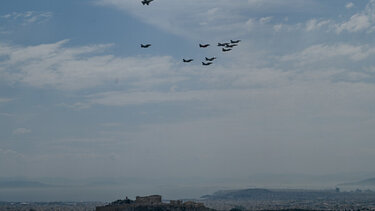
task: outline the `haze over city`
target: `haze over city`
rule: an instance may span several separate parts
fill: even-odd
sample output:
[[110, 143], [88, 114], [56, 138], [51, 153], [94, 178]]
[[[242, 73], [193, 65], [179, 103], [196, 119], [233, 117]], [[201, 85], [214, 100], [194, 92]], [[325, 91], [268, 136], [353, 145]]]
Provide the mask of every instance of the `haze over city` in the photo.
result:
[[[131, 196], [158, 193], [170, 198], [197, 197], [221, 189], [256, 187], [333, 187], [338, 183], [352, 182], [374, 177], [375, 143], [375, 0], [230, 0], [154, 0], [147, 6], [136, 0], [67, 0], [61, 1], [39, 0], [2, 0], [0, 4], [0, 182], [25, 182], [26, 187], [0, 189], [0, 200], [27, 200], [31, 201], [66, 200], [110, 200], [127, 194]], [[217, 44], [231, 41], [241, 40], [227, 53]], [[208, 65], [201, 65], [205, 58], [217, 57]], [[211, 44], [204, 49], [198, 44]], [[146, 49], [140, 45], [151, 44]], [[182, 59], [194, 59], [186, 63]]]

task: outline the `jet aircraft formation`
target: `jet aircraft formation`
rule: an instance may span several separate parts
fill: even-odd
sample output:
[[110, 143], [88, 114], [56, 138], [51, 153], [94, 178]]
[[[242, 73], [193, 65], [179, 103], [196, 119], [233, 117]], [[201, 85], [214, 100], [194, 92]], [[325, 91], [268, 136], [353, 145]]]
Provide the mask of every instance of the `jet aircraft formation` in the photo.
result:
[[[238, 46], [238, 43], [242, 41], [240, 40], [231, 40], [228, 42], [220, 43], [220, 41], [217, 45], [218, 47], [222, 47], [222, 52], [226, 52], [231, 51], [234, 47]], [[201, 62], [203, 66], [207, 66], [211, 65], [216, 58], [217, 57], [210, 57], [212, 58], [205, 57], [205, 60]], [[143, 0], [140, 2], [144, 5], [149, 5], [153, 0]], [[210, 44], [206, 43], [208, 44], [199, 44], [199, 47], [202, 48], [206, 48], [210, 46]], [[195, 60], [193, 59], [185, 59], [184, 57], [183, 62], [185, 63], [189, 63]], [[141, 44], [141, 48], [148, 48], [152, 45], [150, 44]]]
[[[236, 46], [238, 46], [238, 43], [242, 41], [240, 40], [230, 40], [230, 42], [220, 43], [217, 44], [217, 46], [222, 47], [222, 52], [225, 52], [230, 51]], [[205, 57], [205, 61], [202, 62], [203, 67], [204, 66], [207, 66], [213, 64], [213, 61], [217, 58], [215, 57], [210, 57], [212, 58]], [[199, 44], [199, 47], [202, 48], [206, 48], [210, 46], [210, 44], [206, 43], [208, 44]], [[183, 62], [188, 63], [189, 63], [194, 60], [192, 59], [183, 59]]]

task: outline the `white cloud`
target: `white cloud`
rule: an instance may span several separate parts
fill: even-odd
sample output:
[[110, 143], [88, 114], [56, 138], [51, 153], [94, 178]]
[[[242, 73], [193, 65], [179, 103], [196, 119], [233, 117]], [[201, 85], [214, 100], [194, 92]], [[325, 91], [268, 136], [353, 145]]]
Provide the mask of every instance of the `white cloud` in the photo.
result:
[[1, 116], [10, 117], [16, 116], [14, 114], [8, 113], [0, 113]]
[[10, 31], [5, 29], [6, 28], [0, 27], [0, 35], [5, 34], [10, 34], [11, 32]]
[[[266, 152], [276, 157], [281, 156], [284, 162], [289, 158], [281, 154], [293, 152], [300, 159], [291, 165], [284, 165], [289, 170], [293, 170], [296, 163], [301, 171], [328, 171], [336, 163], [327, 163], [323, 166], [313, 165], [315, 169], [309, 169], [313, 166], [305, 166], [303, 162], [315, 160], [317, 154], [329, 160], [337, 146], [350, 146], [355, 141], [372, 138], [373, 130], [369, 131], [366, 127], [372, 127], [374, 118], [371, 108], [375, 102], [375, 98], [369, 98], [375, 89], [374, 84], [333, 83], [319, 80], [316, 81], [296, 81], [277, 88], [240, 89], [226, 90], [205, 90], [190, 92], [181, 92], [176, 94], [160, 93], [145, 93], [145, 97], [151, 100], [147, 102], [141, 94], [134, 96], [124, 93], [114, 92], [100, 94], [98, 103], [109, 106], [114, 105], [119, 106], [131, 103], [149, 103], [160, 102], [157, 97], [171, 104], [172, 100], [185, 100], [194, 99], [195, 104], [188, 105], [202, 108], [206, 105], [207, 109], [225, 111], [212, 118], [202, 118], [191, 120], [184, 119], [180, 122], [167, 123], [159, 122], [149, 125], [143, 125], [137, 133], [122, 133], [117, 135], [125, 140], [133, 140], [131, 145], [137, 153], [136, 157], [147, 156], [140, 159], [146, 166], [153, 165], [146, 162], [147, 158], [156, 158], [158, 162], [163, 163], [169, 167], [154, 173], [163, 175], [176, 168], [189, 174], [193, 172], [207, 172], [204, 167], [214, 165], [218, 163], [232, 163], [236, 161], [244, 165], [249, 160], [254, 160], [250, 165], [260, 167], [264, 162], [255, 161], [263, 158], [262, 154], [256, 151]], [[176, 164], [185, 159], [185, 163], [193, 163], [197, 157], [204, 163], [187, 169]], [[359, 156], [357, 147], [340, 147], [339, 152], [352, 152], [353, 157]], [[278, 164], [279, 159], [270, 159], [264, 169], [271, 170]], [[237, 165], [232, 170], [240, 171], [244, 174], [250, 173]], [[214, 170], [216, 174], [225, 173], [218, 165]], [[311, 146], [317, 147], [317, 151], [311, 152]], [[170, 157], [174, 157], [179, 161], [170, 161]], [[373, 120], [368, 122], [363, 122], [363, 118]], [[131, 155], [122, 154], [130, 160]], [[345, 164], [338, 168], [344, 170]], [[348, 162], [354, 162], [347, 157]], [[358, 146], [364, 144], [356, 142]]]
[[322, 27], [326, 25], [328, 25], [332, 22], [329, 20], [322, 20], [320, 21], [316, 19], [313, 19], [309, 20], [306, 24], [306, 31], [309, 31], [318, 30]]
[[[375, 0], [370, 0], [368, 4], [366, 5], [365, 9], [351, 16], [348, 20], [340, 21], [336, 21], [329, 19], [321, 19], [313, 18], [309, 20], [305, 23], [306, 27], [305, 28], [307, 32], [321, 29], [322, 27], [326, 27], [329, 32], [333, 31], [339, 34], [345, 31], [348, 32], [358, 32], [365, 31], [368, 33], [374, 32], [373, 28], [375, 27]], [[345, 6], [349, 9], [355, 6], [351, 2]], [[298, 24], [293, 27], [298, 30]]]
[[348, 9], [352, 8], [353, 6], [354, 8], [354, 3], [350, 2], [348, 3], [347, 3], [345, 7]]
[[[87, 96], [89, 104], [96, 104], [110, 106], [115, 106], [138, 105], [144, 104], [163, 103], [168, 102], [170, 103], [188, 101], [204, 101], [215, 98], [220, 92], [215, 91], [203, 90], [199, 90], [195, 91], [191, 91], [169, 92], [159, 92], [155, 91], [145, 92], [109, 92], [99, 93]], [[222, 93], [228, 92], [227, 90]]]
[[77, 102], [73, 104], [69, 104], [63, 103], [59, 104], [58, 106], [66, 107], [74, 110], [80, 110], [90, 108], [90, 105], [87, 103]]
[[277, 32], [281, 30], [283, 28], [283, 24], [276, 24], [278, 25], [274, 25], [274, 27], [273, 27], [276, 32], [277, 30]]
[[[229, 84], [229, 87], [272, 86], [285, 82], [286, 74], [280, 74], [279, 70], [252, 66], [260, 62], [260, 66], [269, 63], [264, 60], [264, 53], [252, 52], [247, 51], [249, 44], [243, 43], [230, 55], [225, 58], [221, 64], [215, 64], [215, 72], [201, 71], [202, 66], [194, 65], [180, 65], [174, 62], [171, 57], [166, 56], [156, 57], [121, 57], [105, 54], [105, 50], [112, 45], [97, 45], [73, 47], [63, 47], [69, 40], [63, 40], [56, 43], [25, 47], [13, 46], [0, 46], [0, 54], [6, 55], [6, 59], [0, 63], [0, 74], [3, 80], [25, 84], [35, 87], [50, 87], [62, 90], [77, 90], [94, 88], [117, 84], [127, 86], [126, 91], [122, 93], [123, 101], [119, 104], [136, 104], [143, 103], [139, 96], [143, 96], [146, 101], [157, 102], [163, 102], [168, 101], [170, 97], [179, 101], [194, 96], [193, 91], [184, 93], [178, 93], [180, 84], [185, 81], [204, 83], [206, 87], [219, 83]], [[72, 104], [59, 104], [75, 109], [84, 109], [89, 108], [91, 103], [85, 101]], [[151, 90], [158, 90], [162, 86], [172, 87], [175, 93], [155, 92], [147, 92]], [[119, 95], [112, 93], [108, 95], [96, 95], [94, 99], [98, 98], [102, 99], [111, 95]], [[191, 90], [184, 84], [182, 90]], [[281, 80], [276, 80], [276, 76]]]
[[[266, 95], [272, 99], [275, 99], [270, 95], [278, 93], [281, 99], [283, 95], [289, 95], [293, 89], [315, 89], [323, 84], [326, 88], [330, 86], [334, 87], [336, 86], [331, 80], [338, 75], [346, 76], [339, 78], [343, 80], [352, 80], [355, 75], [359, 75], [362, 73], [356, 73], [343, 69], [316, 68], [312, 67], [313, 71], [306, 70], [301, 72], [297, 69], [291, 69], [284, 71], [280, 69], [264, 68], [253, 68], [249, 69], [245, 66], [228, 68], [222, 67], [216, 69], [214, 74], [205, 76], [201, 75], [200, 82], [208, 85], [227, 84], [226, 88], [220, 89], [207, 89], [180, 91], [171, 91], [167, 92], [157, 91], [117, 91], [97, 93], [86, 96], [84, 101], [80, 103], [88, 108], [95, 105], [114, 106], [144, 105], [147, 104], [161, 104], [165, 103], [172, 104], [177, 103], [181, 105], [181, 103], [187, 103], [195, 105], [206, 105], [214, 110], [219, 109], [223, 109], [227, 112], [231, 113], [236, 106], [247, 104], [249, 99], [254, 100], [262, 104], [261, 96]], [[311, 94], [318, 95], [315, 91], [311, 90]], [[368, 91], [374, 88], [372, 86], [368, 86]], [[356, 79], [366, 79], [357, 77]]]
[[[0, 46], [0, 55], [6, 55], [5, 59], [0, 64], [0, 73], [6, 81], [21, 82], [36, 87], [51, 87], [64, 90], [74, 90], [85, 89], [95, 87], [116, 81], [123, 83], [142, 85], [142, 81], [145, 81], [145, 85], [155, 83], [172, 83], [177, 80], [183, 80], [183, 78], [176, 76], [172, 67], [173, 63], [170, 57], [166, 56], [142, 58], [140, 57], [116, 57], [112, 55], [102, 53], [112, 45], [96, 45], [67, 48], [63, 45], [69, 41], [67, 39], [56, 43], [25, 47], [13, 46]], [[169, 81], [164, 80], [166, 76], [169, 76]]]
[[272, 27], [275, 31], [279, 31], [282, 29], [283, 25], [284, 24], [277, 24], [273, 26], [270, 24], [269, 24], [273, 18], [274, 17], [263, 17], [258, 19], [256, 18], [250, 18], [244, 23], [244, 27], [248, 30], [246, 31], [252, 31], [256, 28], [259, 27], [267, 28], [267, 26], [272, 29]]
[[[263, 30], [273, 29], [275, 31], [280, 32], [281, 28], [299, 30], [300, 28], [299, 24], [291, 26], [285, 25], [281, 25], [281, 22], [277, 23], [277, 19], [272, 16], [258, 17], [251, 16], [251, 10], [257, 9], [262, 10], [270, 10], [275, 7], [287, 5], [288, 9], [292, 6], [300, 9], [308, 3], [310, 7], [317, 6], [312, 2], [290, 0], [286, 1], [257, 1], [259, 0], [238, 1], [234, 4], [231, 2], [223, 0], [210, 0], [203, 2], [195, 0], [187, 1], [177, 1], [165, 0], [157, 3], [152, 7], [147, 7], [146, 11], [139, 2], [115, 0], [96, 0], [98, 5], [115, 7], [133, 15], [144, 22], [155, 26], [169, 32], [191, 39], [216, 39], [221, 40], [221, 37], [242, 37], [257, 27], [262, 26]], [[326, 27], [330, 32], [334, 31], [340, 33], [344, 31], [353, 32], [358, 32], [366, 30], [369, 32], [373, 31], [375, 19], [375, 0], [370, 0], [365, 9], [362, 11], [353, 15], [349, 20], [343, 21], [328, 20], [313, 18], [305, 23], [305, 28], [308, 32]], [[266, 27], [265, 26], [274, 19], [275, 25]], [[346, 7], [352, 7], [355, 5], [351, 2], [346, 5]]]
[[[39, 143], [43, 150], [33, 157], [30, 168], [45, 171], [32, 171], [36, 174], [43, 172], [48, 175], [66, 175], [66, 171], [86, 167], [78, 173], [86, 175], [97, 176], [114, 166], [121, 165], [116, 175], [129, 175], [129, 168], [132, 176], [140, 176], [153, 171], [153, 175], [164, 176], [175, 174], [175, 176], [201, 174], [212, 176], [216, 174], [231, 176], [227, 169], [223, 170], [222, 166], [235, 162], [239, 164], [231, 167], [231, 171], [249, 174], [249, 169], [242, 168], [243, 165], [252, 165], [251, 171], [266, 171], [277, 172], [277, 166], [284, 163], [283, 170], [289, 171], [322, 172], [331, 172], [334, 165], [336, 171], [353, 170], [346, 167], [347, 162], [353, 164], [365, 160], [363, 154], [358, 153], [360, 147], [364, 145], [363, 140], [372, 140], [374, 133], [372, 129], [375, 118], [372, 108], [375, 102], [375, 98], [371, 98], [375, 88], [372, 84], [334, 83], [318, 80], [316, 81], [295, 81], [276, 88], [235, 89], [229, 90], [203, 90], [180, 92], [175, 94], [155, 92], [151, 93], [139, 93], [109, 92], [90, 95], [87, 100], [106, 106], [138, 105], [144, 103], [157, 103], [164, 101], [169, 105], [175, 100], [184, 104], [189, 100], [195, 101], [187, 107], [194, 107], [185, 115], [190, 115], [194, 109], [220, 110], [219, 114], [209, 118], [200, 116], [194, 119], [183, 118], [179, 121], [170, 122], [158, 121], [150, 124], [134, 125], [137, 129], [131, 130], [125, 125], [105, 130], [95, 137], [90, 133], [90, 137], [67, 138], [52, 142]], [[332, 162], [332, 151], [351, 154], [341, 162]], [[108, 157], [112, 152], [120, 156], [114, 161]], [[163, 163], [157, 168], [152, 167], [156, 163]], [[373, 148], [375, 144], [371, 142], [367, 146]], [[145, 166], [144, 170], [139, 170], [139, 165]], [[272, 159], [263, 160], [271, 155]], [[322, 161], [325, 165], [316, 165]], [[207, 170], [207, 166], [214, 167]], [[306, 162], [311, 163], [307, 167]]]
[[254, 28], [256, 24], [256, 20], [253, 18], [251, 18], [247, 20], [245, 24], [246, 28], [250, 31]]
[[14, 99], [8, 98], [0, 98], [0, 105], [2, 103], [6, 103], [11, 101]]
[[24, 173], [24, 172], [29, 170], [27, 164], [29, 161], [25, 155], [17, 151], [10, 149], [5, 149], [0, 148], [0, 166], [2, 169], [6, 169], [6, 171], [1, 171], [0, 174], [1, 177], [13, 177], [16, 175], [20, 175], [20, 172]]
[[15, 12], [7, 14], [2, 16], [2, 18], [9, 20], [18, 20], [22, 22], [23, 24], [42, 23], [49, 20], [53, 15], [53, 13], [51, 12], [45, 12], [31, 11], [28, 11], [24, 12]]
[[166, 0], [155, 2], [153, 6], [147, 7], [147, 9], [136, 1], [106, 0], [97, 0], [96, 3], [102, 6], [108, 6], [125, 11], [125, 12], [134, 16], [145, 23], [153, 25], [161, 29], [177, 35], [185, 37], [189, 39], [216, 39], [220, 40], [224, 37], [235, 37], [244, 36], [252, 26], [252, 19], [256, 20], [257, 24], [266, 24], [270, 22], [272, 17], [268, 16], [264, 17], [250, 17], [248, 10], [259, 10], [259, 7], [266, 5], [275, 5], [280, 6], [290, 4], [291, 0], [286, 0], [281, 2], [266, 0], [261, 1], [257, 0], [253, 1], [243, 0], [239, 0], [234, 3], [226, 0], [213, 0], [201, 1], [197, 0], [181, 1]]
[[365, 68], [366, 72], [373, 73], [375, 73], [375, 66], [372, 66]]
[[270, 17], [263, 17], [259, 19], [261, 20], [259, 20], [261, 24], [265, 24], [270, 22], [271, 21], [273, 17], [269, 16]]
[[24, 155], [17, 152], [13, 150], [8, 149], [4, 149], [0, 148], [0, 162], [5, 160], [9, 160], [22, 158], [26, 157]]
[[[199, 34], [206, 33], [210, 31], [227, 32], [236, 27], [233, 23], [237, 23], [238, 15], [232, 11], [234, 6], [228, 2], [223, 0], [211, 1], [206, 1], [204, 2], [196, 0], [186, 1], [175, 1], [167, 0], [159, 2], [155, 2], [153, 7], [148, 7], [146, 12], [145, 8], [139, 2], [135, 1], [105, 0], [99, 0], [96, 2], [100, 5], [111, 6], [129, 13], [146, 23], [156, 26], [166, 31], [183, 36], [196, 38]], [[158, 4], [164, 4], [168, 5], [167, 7], [163, 6], [155, 6]]]
[[364, 72], [348, 72], [344, 75], [344, 79], [348, 80], [349, 81], [360, 81], [366, 79], [371, 78], [371, 76]]
[[347, 21], [336, 25], [336, 33], [340, 33], [344, 31], [353, 32], [357, 32], [365, 30], [370, 28], [374, 25], [375, 21], [375, 0], [370, 0], [368, 4], [366, 6], [365, 10], [359, 13], [355, 14]]
[[375, 48], [367, 46], [363, 46], [359, 45], [359, 46], [344, 44], [332, 45], [328, 45], [321, 44], [317, 45], [314, 45], [305, 49], [300, 52], [287, 55], [281, 57], [281, 61], [287, 62], [288, 61], [296, 61], [299, 65], [303, 65], [330, 60], [337, 59], [344, 59], [348, 58], [355, 62], [363, 60], [367, 58], [371, 55], [375, 53]]
[[18, 128], [14, 130], [13, 129], [13, 134], [17, 135], [30, 133], [33, 131], [31, 129], [23, 128]]
[[[115, 5], [121, 5], [123, 9], [142, 19], [176, 33], [196, 33], [208, 26], [207, 33], [217, 23], [214, 33], [222, 30], [232, 36], [231, 29], [267, 29], [267, 33], [256, 33], [246, 38], [229, 54], [221, 54], [212, 66], [203, 69], [195, 64], [187, 65], [176, 64], [170, 56], [144, 57], [119, 57], [107, 52], [111, 45], [96, 45], [67, 47], [68, 40], [47, 44], [31, 46], [0, 45], [0, 79], [36, 87], [66, 90], [84, 90], [76, 93], [78, 102], [71, 104], [59, 104], [74, 109], [89, 109], [97, 105], [92, 111], [103, 112], [103, 115], [94, 115], [101, 130], [98, 137], [94, 137], [97, 131], [82, 131], [79, 138], [59, 138], [59, 144], [52, 143], [39, 151], [43, 155], [35, 155], [30, 169], [37, 174], [46, 175], [50, 174], [68, 176], [66, 172], [76, 172], [80, 176], [90, 173], [94, 176], [113, 170], [130, 172], [136, 176], [151, 170], [154, 163], [164, 165], [151, 172], [155, 174], [182, 174], [207, 173], [211, 175], [238, 172], [244, 175], [249, 174], [249, 170], [240, 167], [246, 164], [256, 171], [273, 171], [282, 165], [286, 171], [307, 171], [316, 172], [338, 170], [346, 170], [345, 165], [360, 163], [358, 146], [365, 140], [372, 140], [374, 136], [373, 124], [375, 120], [373, 108], [375, 85], [364, 81], [374, 72], [373, 61], [369, 61], [375, 50], [371, 45], [340, 43], [319, 44], [321, 35], [313, 45], [297, 51], [292, 51], [301, 44], [295, 43], [306, 38], [296, 33], [278, 36], [291, 27], [284, 22], [278, 24], [278, 18], [270, 18], [248, 17], [242, 19], [238, 13], [227, 15], [226, 13], [240, 10], [230, 7], [231, 1], [192, 1], [192, 8], [203, 6], [196, 11], [189, 9], [190, 1], [173, 1], [171, 6], [180, 8], [167, 13], [165, 8], [143, 7], [139, 1], [110, 0]], [[142, 105], [158, 104], [158, 106], [145, 106], [147, 111], [151, 107], [169, 118], [177, 118], [175, 122], [168, 124], [149, 113], [151, 125], [146, 125], [137, 112], [142, 113]], [[333, 26], [335, 21], [312, 19], [298, 27], [294, 25], [294, 32], [300, 29], [302, 33]], [[136, 107], [134, 116], [119, 116], [119, 120], [108, 117], [132, 109], [112, 108], [101, 108], [109, 106], [125, 107], [130, 106]], [[332, 152], [348, 153], [350, 157], [338, 163], [333, 161]], [[17, 128], [13, 134], [26, 134], [33, 131], [26, 128]], [[247, 2], [254, 4], [263, 4], [263, 0], [238, 1], [242, 7]], [[14, 152], [0, 150], [0, 157], [5, 154], [15, 156]], [[164, 12], [161, 16], [145, 15], [154, 13], [156, 9]], [[126, 133], [128, 123], [137, 129]], [[366, 74], [361, 72], [361, 66], [369, 66]], [[123, 167], [118, 169], [113, 163], [114, 158]], [[223, 170], [222, 164], [229, 166], [234, 171]], [[176, 107], [165, 112], [164, 105]], [[157, 5], [169, 0], [162, 0], [151, 3]], [[124, 86], [117, 87], [109, 86], [117, 83]], [[258, 40], [254, 37], [268, 35]], [[211, 111], [216, 113], [207, 118]], [[138, 170], [141, 163], [145, 168]], [[296, 21], [291, 14], [291, 22]], [[111, 155], [117, 149], [119, 153]], [[281, 41], [288, 41], [279, 46]], [[214, 167], [207, 171], [207, 166]], [[188, 165], [181, 166], [182, 161]], [[368, 146], [375, 147], [372, 142]], [[310, 165], [320, 163], [325, 165]]]
[[354, 14], [350, 19], [350, 20], [341, 24], [337, 25], [337, 30], [336, 28], [337, 33], [341, 33], [342, 31], [355, 32], [367, 29], [371, 26], [371, 22], [370, 17], [364, 14]]
[[118, 127], [122, 126], [122, 124], [117, 122], [108, 122], [100, 124], [104, 127], [111, 127], [109, 128], [114, 127]]

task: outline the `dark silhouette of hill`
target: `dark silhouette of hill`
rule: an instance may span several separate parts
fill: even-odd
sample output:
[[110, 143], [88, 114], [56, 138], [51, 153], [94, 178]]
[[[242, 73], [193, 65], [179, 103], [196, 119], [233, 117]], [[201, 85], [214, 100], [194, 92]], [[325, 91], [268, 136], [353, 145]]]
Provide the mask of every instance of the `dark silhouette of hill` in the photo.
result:
[[104, 206], [100, 206], [96, 207], [96, 211], [213, 211], [215, 210], [205, 207], [203, 203], [196, 202], [190, 201], [183, 202], [182, 200], [171, 200], [169, 204], [162, 201], [162, 195], [152, 195], [150, 196], [142, 196], [144, 197], [137, 196], [135, 201], [127, 198], [123, 200], [117, 200], [109, 204]]
[[45, 187], [49, 187], [51, 186], [40, 182], [33, 181], [17, 180], [13, 180], [11, 181], [0, 181], [0, 188], [36, 188]]
[[236, 199], [247, 198], [262, 197], [266, 197], [272, 194], [272, 191], [265, 189], [246, 189], [244, 190], [234, 190], [222, 191], [218, 191], [212, 194], [213, 195], [208, 195], [202, 196], [202, 198], [213, 199]]
[[375, 186], [375, 178], [370, 178], [368, 179], [362, 180], [357, 182], [349, 183], [344, 183], [337, 185], [340, 186]]
[[353, 195], [350, 193], [341, 193], [336, 190], [312, 190], [290, 189], [263, 189], [256, 188], [252, 189], [237, 190], [223, 191], [218, 191], [211, 195], [202, 196], [203, 199], [208, 200], [312, 200], [317, 199], [323, 197], [329, 199], [334, 199], [340, 197], [350, 197]]

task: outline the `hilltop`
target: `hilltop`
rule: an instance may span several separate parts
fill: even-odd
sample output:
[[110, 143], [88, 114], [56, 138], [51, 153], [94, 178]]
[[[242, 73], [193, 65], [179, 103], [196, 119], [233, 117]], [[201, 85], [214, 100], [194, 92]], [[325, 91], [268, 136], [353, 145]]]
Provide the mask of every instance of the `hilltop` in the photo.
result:
[[370, 178], [368, 179], [363, 180], [356, 182], [348, 183], [344, 183], [338, 185], [340, 186], [375, 186], [375, 178]]

